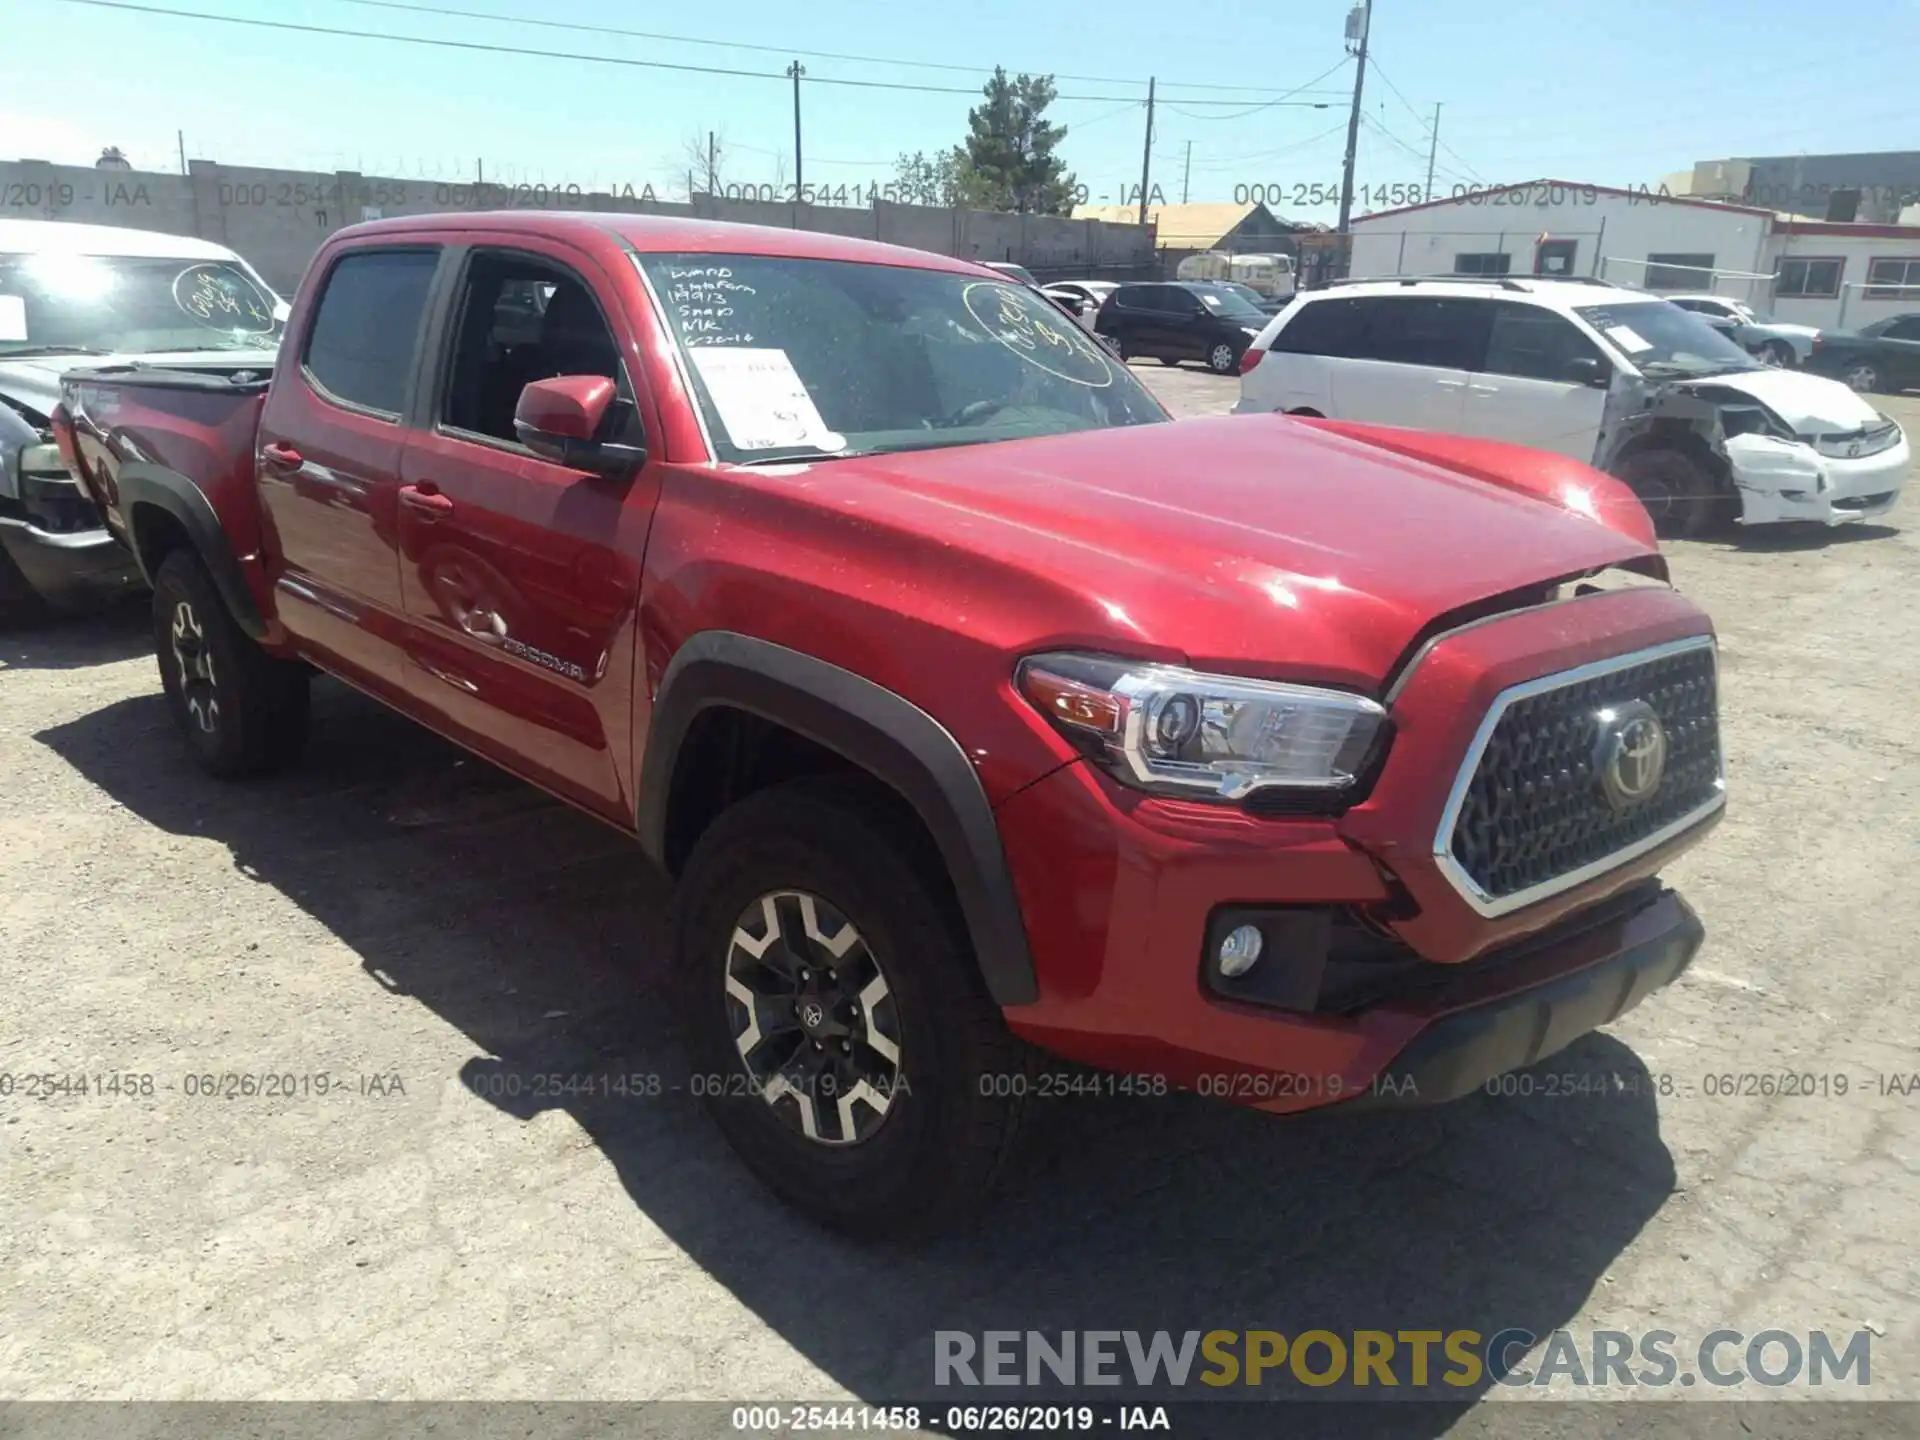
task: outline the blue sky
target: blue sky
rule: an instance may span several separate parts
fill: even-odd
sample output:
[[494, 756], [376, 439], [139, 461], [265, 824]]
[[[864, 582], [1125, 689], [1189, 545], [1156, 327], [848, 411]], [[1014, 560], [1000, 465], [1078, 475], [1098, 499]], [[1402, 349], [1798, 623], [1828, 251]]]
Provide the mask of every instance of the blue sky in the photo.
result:
[[[348, 0], [138, 0], [158, 7], [373, 33], [778, 74], [800, 58], [807, 182], [850, 186], [889, 181], [896, 153], [952, 145], [991, 66], [1059, 75], [1054, 118], [1069, 127], [1063, 154], [1097, 201], [1139, 183], [1147, 76], [1160, 81], [1152, 176], [1167, 200], [1232, 200], [1244, 185], [1338, 185], [1352, 70], [1341, 43], [1348, 0], [1293, 0], [1257, 6], [1221, 0], [1127, 0], [1048, 6], [1013, 0], [934, 5], [918, 0], [734, 0], [712, 7], [584, 0], [417, 0], [418, 4], [510, 17], [478, 21]], [[724, 181], [792, 180], [792, 91], [785, 79], [705, 74], [262, 29], [53, 0], [0, 0], [0, 27], [41, 83], [0, 94], [0, 154], [84, 164], [111, 142], [145, 168], [176, 169], [175, 131], [184, 131], [189, 156], [249, 164], [460, 180], [483, 164], [488, 180], [685, 190], [689, 139], [719, 132]], [[1440, 102], [1439, 186], [1544, 176], [1637, 186], [1708, 157], [1920, 148], [1920, 5], [1727, 0], [1569, 0], [1540, 7], [1377, 0], [1357, 180], [1365, 189], [1424, 181], [1429, 117]], [[514, 23], [514, 18], [684, 35], [689, 40], [643, 39]], [[816, 83], [838, 78], [971, 92], [934, 93]], [[1330, 220], [1332, 205], [1276, 206], [1291, 218]], [[827, 58], [819, 51], [884, 58], [894, 64]]]

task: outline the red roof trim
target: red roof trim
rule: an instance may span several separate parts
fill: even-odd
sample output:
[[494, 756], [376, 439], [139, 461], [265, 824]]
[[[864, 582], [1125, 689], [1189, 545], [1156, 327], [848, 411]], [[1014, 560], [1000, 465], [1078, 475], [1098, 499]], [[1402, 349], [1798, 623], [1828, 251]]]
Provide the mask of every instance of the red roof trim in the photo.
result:
[[1855, 222], [1797, 221], [1776, 223], [1776, 233], [1788, 235], [1904, 239], [1920, 242], [1920, 226]]
[[[1487, 195], [1544, 185], [1580, 190], [1591, 189], [1599, 193], [1628, 197], [1652, 205], [1681, 205], [1734, 213], [1744, 213], [1772, 217], [1776, 212], [1765, 208], [1669, 195], [1663, 196], [1656, 191], [1636, 190], [1591, 183], [1549, 178], [1539, 178], [1534, 180], [1487, 187], [1470, 192]], [[1464, 195], [1382, 210], [1353, 217], [1352, 224], [1436, 207], [1470, 204]]]

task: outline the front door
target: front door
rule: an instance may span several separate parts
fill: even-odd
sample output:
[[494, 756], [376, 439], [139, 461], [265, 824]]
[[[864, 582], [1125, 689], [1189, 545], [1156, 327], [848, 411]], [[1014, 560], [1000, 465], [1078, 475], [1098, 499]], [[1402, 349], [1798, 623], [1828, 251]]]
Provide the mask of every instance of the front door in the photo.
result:
[[1563, 316], [1541, 307], [1500, 300], [1491, 304], [1493, 319], [1483, 361], [1470, 376], [1461, 427], [1465, 434], [1526, 445], [1592, 463], [1607, 396], [1605, 384], [1613, 368], [1596, 345]]
[[258, 431], [255, 460], [264, 526], [263, 559], [275, 590], [275, 610], [286, 627], [319, 662], [377, 693], [393, 696], [399, 688], [399, 637], [403, 624], [396, 546], [399, 475], [422, 326], [441, 250], [422, 247], [353, 248], [332, 262], [302, 334], [288, 335]]
[[625, 478], [598, 477], [538, 457], [518, 442], [512, 422], [522, 387], [534, 380], [565, 374], [609, 375], [621, 385], [612, 420], [630, 443], [641, 443], [634, 391], [614, 335], [624, 333], [606, 279], [590, 260], [555, 242], [503, 236], [498, 247], [479, 245], [465, 255], [444, 334], [439, 385], [403, 462], [400, 501], [401, 581], [407, 615], [406, 678], [418, 704], [451, 734], [561, 795], [624, 824], [632, 824], [634, 798], [621, 747], [630, 731], [638, 573], [658, 487], [656, 464]]

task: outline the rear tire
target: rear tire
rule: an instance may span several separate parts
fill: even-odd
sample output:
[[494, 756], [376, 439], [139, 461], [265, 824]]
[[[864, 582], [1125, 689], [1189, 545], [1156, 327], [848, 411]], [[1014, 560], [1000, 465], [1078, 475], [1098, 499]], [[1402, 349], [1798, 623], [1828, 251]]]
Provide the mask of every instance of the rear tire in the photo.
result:
[[1209, 352], [1207, 362], [1210, 370], [1219, 375], [1229, 375], [1237, 372], [1240, 356], [1229, 344], [1221, 343], [1215, 345]]
[[1647, 511], [1658, 534], [1668, 538], [1696, 537], [1714, 526], [1727, 512], [1727, 500], [1711, 473], [1686, 453], [1670, 448], [1644, 449], [1626, 457], [1615, 467], [1614, 475], [1628, 485]]
[[308, 731], [309, 685], [306, 667], [268, 655], [233, 619], [199, 558], [187, 549], [175, 549], [164, 558], [154, 581], [153, 624], [156, 652], [167, 704], [195, 761], [210, 775], [225, 779], [264, 774], [293, 763], [302, 751]]
[[1882, 378], [1878, 367], [1869, 362], [1852, 362], [1842, 370], [1841, 378], [1850, 388], [1860, 393], [1879, 393], [1882, 387]]
[[[811, 779], [755, 792], [722, 813], [699, 839], [681, 877], [675, 916], [676, 965], [694, 1090], [747, 1167], [780, 1199], [827, 1227], [870, 1240], [925, 1233], [964, 1222], [983, 1205], [1013, 1139], [1031, 1054], [1009, 1032], [985, 989], [955, 904], [924, 871], [932, 847], [890, 806], [843, 779]], [[886, 1107], [855, 1098], [862, 1080]]]
[[1764, 363], [1778, 368], [1789, 369], [1795, 368], [1797, 361], [1796, 355], [1791, 345], [1784, 341], [1775, 340], [1767, 342], [1760, 347], [1759, 354]]

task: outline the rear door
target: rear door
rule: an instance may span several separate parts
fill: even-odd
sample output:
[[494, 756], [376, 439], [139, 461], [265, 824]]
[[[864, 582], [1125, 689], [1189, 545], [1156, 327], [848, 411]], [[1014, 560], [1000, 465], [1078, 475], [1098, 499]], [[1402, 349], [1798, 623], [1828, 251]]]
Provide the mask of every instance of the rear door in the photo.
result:
[[1488, 315], [1485, 302], [1470, 299], [1390, 295], [1355, 298], [1358, 327], [1354, 357], [1336, 362], [1331, 375], [1332, 400], [1339, 418], [1445, 432], [1459, 431], [1469, 373], [1484, 351]]
[[616, 337], [632, 333], [613, 284], [592, 258], [558, 242], [518, 234], [464, 248], [450, 260], [449, 301], [434, 334], [428, 381], [417, 410], [415, 438], [404, 456], [399, 500], [400, 578], [407, 617], [405, 678], [419, 708], [445, 731], [568, 799], [629, 825], [634, 803], [615, 742], [629, 733], [635, 609], [640, 563], [660, 481], [657, 462], [623, 479], [593, 475], [537, 457], [516, 438], [513, 413], [526, 383], [563, 374], [606, 375], [621, 387], [609, 439], [645, 443], [630, 366]]
[[258, 430], [256, 466], [266, 534], [263, 557], [280, 619], [319, 663], [392, 700], [400, 694], [399, 640], [403, 624], [396, 546], [399, 472], [429, 297], [442, 256], [440, 246], [395, 244], [345, 248], [327, 264], [299, 333], [288, 335]]
[[[1599, 433], [1612, 367], [1598, 347], [1563, 316], [1543, 307], [1502, 300], [1485, 302], [1492, 315], [1484, 356], [1469, 379], [1461, 433], [1527, 445], [1592, 462]], [[1585, 376], [1575, 373], [1589, 363], [1592, 370]]]

